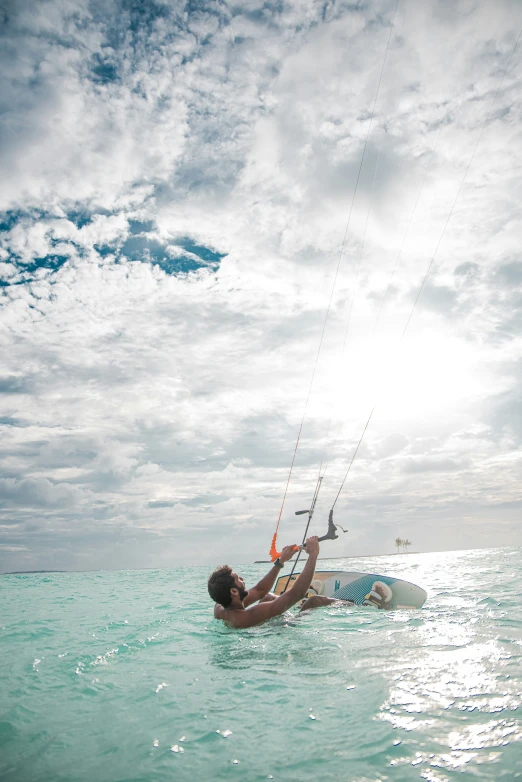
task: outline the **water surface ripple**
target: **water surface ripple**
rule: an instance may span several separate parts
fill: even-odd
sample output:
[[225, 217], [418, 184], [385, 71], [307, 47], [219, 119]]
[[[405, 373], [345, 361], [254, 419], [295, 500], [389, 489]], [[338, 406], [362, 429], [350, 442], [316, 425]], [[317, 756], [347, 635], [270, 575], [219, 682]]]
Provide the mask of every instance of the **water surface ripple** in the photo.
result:
[[[215, 621], [205, 587], [209, 568], [193, 567], [163, 570], [15, 575], [0, 577], [0, 778], [4, 782], [122, 782], [239, 780], [338, 780], [358, 782], [522, 779], [522, 663], [522, 550], [516, 548], [339, 560], [320, 563], [328, 568], [366, 570], [404, 577], [428, 589], [428, 600], [423, 610], [389, 612], [347, 607], [323, 609], [298, 618], [290, 614], [248, 631], [231, 631]], [[264, 574], [265, 564], [239, 568], [250, 584]]]

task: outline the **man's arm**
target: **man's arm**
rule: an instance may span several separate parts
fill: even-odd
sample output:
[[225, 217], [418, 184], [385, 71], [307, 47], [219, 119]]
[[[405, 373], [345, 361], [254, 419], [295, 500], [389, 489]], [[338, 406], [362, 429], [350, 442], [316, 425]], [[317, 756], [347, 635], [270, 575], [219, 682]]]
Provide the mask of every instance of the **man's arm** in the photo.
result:
[[235, 628], [247, 628], [262, 623], [268, 619], [282, 614], [305, 596], [312, 580], [319, 551], [318, 538], [315, 536], [307, 539], [306, 544], [306, 549], [308, 553], [308, 559], [301, 573], [292, 588], [271, 602], [265, 602], [243, 611], [234, 611], [229, 619]]
[[[274, 566], [260, 582], [248, 591], [248, 594], [244, 601], [245, 608], [262, 599], [270, 592], [276, 580], [281, 574], [281, 568]], [[294, 545], [284, 547], [279, 558], [283, 564], [292, 558], [298, 547]]]

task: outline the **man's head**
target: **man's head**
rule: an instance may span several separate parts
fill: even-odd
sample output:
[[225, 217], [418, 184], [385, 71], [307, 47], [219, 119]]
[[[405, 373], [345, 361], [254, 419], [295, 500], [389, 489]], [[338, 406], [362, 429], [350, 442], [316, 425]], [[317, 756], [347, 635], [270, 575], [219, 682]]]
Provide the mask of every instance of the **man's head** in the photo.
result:
[[224, 608], [228, 608], [236, 596], [242, 602], [249, 592], [245, 589], [245, 581], [227, 565], [225, 565], [216, 569], [211, 575], [208, 581], [208, 591], [211, 598], [217, 603], [221, 604]]

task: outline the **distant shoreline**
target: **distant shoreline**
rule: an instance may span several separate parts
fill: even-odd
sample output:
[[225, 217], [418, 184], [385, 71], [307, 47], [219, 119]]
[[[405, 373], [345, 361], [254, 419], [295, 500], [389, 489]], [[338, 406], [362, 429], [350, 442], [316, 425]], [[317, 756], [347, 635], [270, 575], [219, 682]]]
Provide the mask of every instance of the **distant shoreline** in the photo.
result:
[[[338, 557], [334, 556], [318, 558], [320, 560], [344, 560], [405, 555], [434, 554], [445, 554], [455, 552], [478, 551], [505, 549], [518, 549], [522, 550], [522, 546], [518, 545], [510, 545], [506, 546], [496, 546], [473, 548], [434, 550], [436, 551], [425, 551], [393, 552], [381, 554], [363, 554]], [[187, 566], [187, 564], [181, 565], [136, 567], [106, 568], [95, 568], [83, 570], [43, 570], [9, 571], [0, 572], [0, 575], [19, 575], [40, 574], [63, 573], [88, 573], [92, 572], [103, 573], [132, 571], [161, 570], [174, 570]], [[271, 564], [271, 560], [256, 560], [254, 564]], [[188, 566], [193, 567], [212, 567], [212, 565], [207, 565], [190, 563]], [[237, 563], [244, 566], [253, 564], [250, 562]]]
[[[427, 552], [412, 551], [408, 552], [394, 552], [382, 554], [374, 554], [354, 555], [338, 557], [335, 556], [331, 557], [326, 557], [318, 558], [318, 561], [324, 560], [337, 559], [356, 559], [370, 557], [374, 558], [379, 557], [396, 556], [405, 554], [409, 555], [423, 553], [434, 553], [432, 552]], [[253, 564], [271, 564], [271, 560], [256, 560]]]

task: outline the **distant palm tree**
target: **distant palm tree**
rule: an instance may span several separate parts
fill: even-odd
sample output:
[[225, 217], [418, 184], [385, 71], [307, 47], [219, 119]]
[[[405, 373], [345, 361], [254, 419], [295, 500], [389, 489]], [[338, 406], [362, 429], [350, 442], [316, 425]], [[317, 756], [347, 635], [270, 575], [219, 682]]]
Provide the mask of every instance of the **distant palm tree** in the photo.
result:
[[413, 545], [412, 544], [410, 540], [409, 542], [409, 539], [406, 539], [402, 541], [403, 548], [407, 550], [409, 546]]
[[397, 553], [399, 553], [399, 549], [404, 543], [404, 541], [399, 537], [398, 536], [395, 540], [395, 544], [397, 548]]

